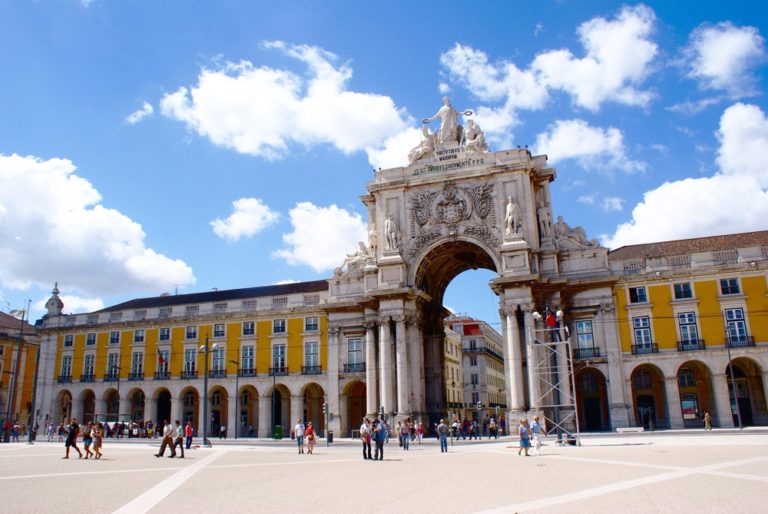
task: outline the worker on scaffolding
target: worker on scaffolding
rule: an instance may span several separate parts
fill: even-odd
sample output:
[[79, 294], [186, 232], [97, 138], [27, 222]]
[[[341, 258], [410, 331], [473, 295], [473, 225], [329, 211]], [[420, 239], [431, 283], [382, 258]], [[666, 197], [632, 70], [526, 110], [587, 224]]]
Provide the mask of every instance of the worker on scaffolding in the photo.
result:
[[562, 317], [562, 311], [558, 310], [557, 315], [548, 308], [546, 310], [545, 321], [550, 337], [549, 336], [550, 342], [562, 342], [560, 331], [560, 324]]

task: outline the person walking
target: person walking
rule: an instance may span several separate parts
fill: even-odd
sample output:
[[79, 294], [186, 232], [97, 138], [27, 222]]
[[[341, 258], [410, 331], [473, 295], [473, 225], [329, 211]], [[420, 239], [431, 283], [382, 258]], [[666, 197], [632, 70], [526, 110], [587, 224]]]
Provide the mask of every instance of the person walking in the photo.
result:
[[371, 437], [371, 426], [369, 421], [366, 417], [360, 427], [360, 435], [362, 443], [363, 449], [363, 456], [364, 460], [372, 460]]
[[409, 418], [407, 418], [400, 424], [400, 433], [401, 445], [405, 451], [409, 451], [410, 437], [411, 429], [410, 422]]
[[185, 431], [186, 445], [185, 443], [186, 450], [190, 450], [192, 441], [193, 435], [193, 428], [191, 422], [192, 421], [188, 421], [185, 426], [184, 431]]
[[184, 458], [184, 448], [185, 428], [181, 424], [180, 420], [176, 420], [174, 433], [175, 437], [172, 449], [175, 452], [176, 447], [178, 446], [181, 454], [180, 458]]
[[91, 433], [92, 441], [93, 441], [94, 459], [100, 459], [102, 456], [101, 448], [103, 443], [103, 428], [101, 423], [96, 422], [98, 423], [94, 423]]
[[496, 422], [494, 418], [490, 418], [488, 425], [489, 430], [488, 435], [488, 439], [494, 438], [498, 439], [498, 435]]
[[294, 428], [294, 432], [297, 443], [299, 455], [304, 453], [304, 441], [305, 427], [301, 420], [302, 419], [298, 419]]
[[705, 430], [710, 431], [711, 429], [711, 417], [709, 413], [705, 412], [704, 416], [704, 420]]
[[168, 420], [164, 420], [163, 433], [161, 445], [159, 452], [154, 455], [158, 458], [164, 456], [164, 454], [166, 447], [170, 447], [171, 451], [169, 458], [175, 458], [175, 453], [173, 437], [173, 429]]
[[372, 436], [375, 443], [375, 449], [374, 460], [383, 460], [384, 452], [384, 443], [387, 437], [387, 432], [385, 426], [383, 422], [379, 420], [375, 420], [373, 426], [373, 434]]
[[312, 423], [310, 420], [305, 428], [304, 433], [305, 438], [306, 436], [307, 446], [307, 453], [312, 455], [315, 442], [316, 436], [314, 428]]
[[76, 418], [72, 418], [70, 424], [68, 428], [67, 437], [65, 442], [66, 454], [62, 459], [69, 459], [70, 448], [74, 448], [79, 454], [79, 458], [83, 457], [82, 453], [77, 445], [77, 441], [79, 434], [80, 430], [79, 425]]
[[440, 419], [440, 422], [437, 427], [437, 432], [439, 440], [441, 453], [449, 451], [448, 450], [447, 440], [448, 436], [448, 426], [445, 424], [444, 419]]
[[540, 424], [538, 415], [536, 415], [533, 422], [531, 426], [531, 430], [533, 437], [535, 453], [537, 456], [540, 455], [540, 450], [542, 443], [542, 438], [546, 436], [546, 431], [544, 427]]
[[518, 426], [519, 448], [518, 455], [520, 456], [523, 451], [525, 452], [525, 456], [529, 456], [530, 440], [530, 430], [527, 424], [527, 418], [521, 418], [519, 428]]
[[422, 422], [419, 422], [417, 427], [416, 430], [416, 434], [417, 440], [419, 445], [421, 445], [425, 432], [425, 430]]
[[90, 421], [83, 432], [83, 444], [86, 454], [85, 458], [87, 459], [95, 455], [91, 452], [90, 447], [92, 443], [92, 430], [93, 426]]

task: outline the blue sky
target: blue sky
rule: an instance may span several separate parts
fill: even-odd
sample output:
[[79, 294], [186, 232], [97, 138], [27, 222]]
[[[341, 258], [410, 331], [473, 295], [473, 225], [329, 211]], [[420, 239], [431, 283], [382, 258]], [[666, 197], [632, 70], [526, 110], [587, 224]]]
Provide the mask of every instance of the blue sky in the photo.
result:
[[[407, 152], [418, 140], [419, 120], [436, 112], [445, 93], [459, 109], [472, 109], [494, 152], [520, 144], [547, 155], [559, 173], [552, 190], [555, 213], [609, 246], [768, 228], [768, 107], [766, 103], [766, 12], [757, 1], [620, 3], [604, 1], [430, 2], [251, 2], [60, 0], [43, 2], [1, 0], [0, 11], [0, 310], [17, 309], [31, 298], [33, 320], [58, 281], [67, 312], [86, 312], [133, 297], [245, 287], [328, 277], [367, 232], [361, 196], [373, 168], [405, 165]], [[478, 271], [459, 276], [446, 293], [447, 306], [488, 320], [497, 316], [496, 300], [485, 285], [492, 275]]]

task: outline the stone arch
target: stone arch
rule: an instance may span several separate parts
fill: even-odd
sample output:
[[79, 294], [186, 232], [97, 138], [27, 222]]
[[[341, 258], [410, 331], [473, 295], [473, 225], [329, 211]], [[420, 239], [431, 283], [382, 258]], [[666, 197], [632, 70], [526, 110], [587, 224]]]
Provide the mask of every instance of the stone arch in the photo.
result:
[[192, 386], [187, 386], [180, 391], [178, 398], [181, 416], [181, 420], [184, 425], [188, 422], [192, 423], [194, 433], [197, 434], [199, 430], [200, 412], [200, 395], [197, 389]]
[[146, 397], [144, 391], [140, 388], [133, 388], [128, 392], [127, 396], [129, 404], [129, 412], [130, 420], [137, 423], [144, 421], [145, 415], [145, 411]]
[[[726, 365], [726, 375], [728, 383], [729, 397], [735, 425], [738, 426], [738, 417], [741, 417], [742, 426], [759, 425], [768, 425], [768, 407], [766, 403], [766, 396], [762, 378], [763, 374], [761, 367], [758, 362], [748, 357], [739, 357], [732, 360], [733, 372], [730, 365]], [[736, 393], [734, 396], [734, 384]]]
[[[228, 421], [229, 393], [225, 387], [221, 385], [215, 385], [210, 388], [208, 393], [209, 411], [209, 435], [213, 437], [227, 436], [226, 431], [230, 429], [227, 426]], [[221, 430], [222, 426], [226, 428], [223, 433]]]
[[94, 391], [90, 388], [82, 390], [78, 397], [78, 400], [80, 412], [80, 416], [77, 420], [82, 424], [86, 424], [95, 420], [96, 411], [95, 413], [96, 398]]
[[714, 393], [712, 374], [708, 366], [703, 362], [696, 360], [690, 360], [681, 364], [676, 371], [679, 399], [669, 398], [670, 402], [676, 400], [680, 402], [683, 426], [687, 428], [698, 428], [704, 426], [704, 413], [708, 412], [713, 420], [717, 419], [716, 405]]
[[652, 430], [656, 427], [669, 427], [670, 421], [667, 412], [667, 402], [665, 388], [665, 377], [660, 368], [652, 364], [644, 363], [634, 368], [631, 374], [631, 387], [636, 425]]
[[308, 382], [301, 388], [301, 395], [303, 398], [303, 411], [292, 417], [301, 417], [305, 423], [311, 421], [318, 435], [321, 436], [325, 434], [325, 418], [323, 410], [323, 405], [325, 402], [325, 394], [323, 388], [315, 382]]
[[59, 392], [56, 404], [58, 415], [58, 421], [68, 424], [73, 415], [72, 409], [73, 405], [72, 393], [68, 389], [64, 389]]
[[[285, 434], [292, 425], [291, 421], [294, 416], [291, 415], [291, 392], [288, 386], [278, 382], [266, 389], [261, 400], [270, 402], [269, 411], [269, 418], [272, 427], [279, 425], [283, 427]], [[272, 437], [271, 430], [268, 434], [263, 436]]]
[[175, 420], [171, 419], [172, 405], [172, 395], [169, 389], [165, 387], [160, 387], [153, 392], [152, 397], [156, 408], [156, 412], [147, 413], [148, 415], [156, 425], [156, 426], [161, 427], [164, 421], [168, 420], [172, 425]]
[[359, 380], [355, 380], [346, 384], [342, 391], [340, 400], [342, 409], [341, 432], [341, 436], [351, 435], [353, 430], [358, 430], [366, 413], [365, 405], [366, 397], [366, 384]]
[[103, 392], [102, 396], [103, 404], [105, 408], [104, 416], [106, 421], [114, 422], [119, 421], [119, 415], [120, 399], [118, 391], [114, 387], [109, 387]]
[[238, 408], [237, 423], [237, 437], [256, 437], [258, 425], [259, 399], [258, 391], [254, 385], [250, 384], [242, 385], [237, 393], [238, 399], [237, 404]]
[[607, 394], [607, 381], [605, 376], [597, 367], [587, 366], [575, 372], [576, 396], [580, 430], [585, 432], [610, 430], [610, 412]]

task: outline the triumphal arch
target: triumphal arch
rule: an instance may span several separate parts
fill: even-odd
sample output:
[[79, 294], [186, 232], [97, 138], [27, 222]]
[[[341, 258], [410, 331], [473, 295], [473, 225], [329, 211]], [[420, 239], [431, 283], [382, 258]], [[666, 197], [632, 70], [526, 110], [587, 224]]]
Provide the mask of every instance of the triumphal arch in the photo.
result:
[[[368, 210], [369, 238], [336, 269], [330, 281], [329, 316], [329, 362], [337, 362], [341, 338], [356, 333], [364, 339], [367, 414], [382, 412], [391, 417], [418, 416], [433, 420], [446, 412], [442, 355], [444, 320], [450, 313], [442, 306], [443, 296], [450, 281], [466, 270], [484, 268], [497, 273], [490, 286], [499, 299], [499, 313], [504, 341], [507, 411], [512, 415], [534, 407], [538, 386], [526, 357], [534, 343], [535, 311], [548, 307], [599, 316], [613, 312], [612, 283], [608, 270], [607, 249], [587, 238], [582, 228], [568, 226], [560, 216], [553, 222], [550, 185], [557, 175], [544, 155], [534, 156], [525, 148], [489, 152], [482, 129], [473, 121], [471, 111], [458, 112], [446, 97], [436, 115], [423, 120], [422, 141], [408, 153], [408, 166], [376, 171], [362, 199]], [[344, 386], [329, 368], [330, 409], [338, 413], [339, 388]]]

